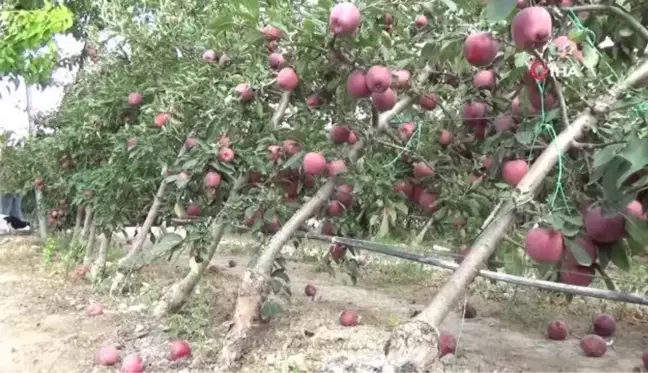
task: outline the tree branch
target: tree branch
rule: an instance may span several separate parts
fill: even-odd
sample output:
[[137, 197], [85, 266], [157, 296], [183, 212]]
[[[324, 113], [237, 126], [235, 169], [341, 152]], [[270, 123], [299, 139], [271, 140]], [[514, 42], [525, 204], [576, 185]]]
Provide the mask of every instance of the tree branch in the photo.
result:
[[561, 113], [563, 121], [563, 128], [570, 126], [568, 110], [561, 83], [557, 80], [559, 79], [552, 78], [554, 83], [555, 88], [561, 110]]
[[272, 118], [272, 123], [275, 130], [280, 124], [285, 115], [285, 113], [289, 104], [291, 96], [292, 91], [283, 92], [281, 99], [278, 105]]
[[574, 12], [585, 11], [591, 11], [596, 12], [596, 11], [612, 13], [620, 17], [634, 28], [636, 32], [640, 34], [648, 42], [648, 29], [645, 27], [636, 19], [622, 8], [615, 5], [593, 4], [588, 5], [582, 5], [565, 8], [562, 9], [566, 10], [570, 10]]

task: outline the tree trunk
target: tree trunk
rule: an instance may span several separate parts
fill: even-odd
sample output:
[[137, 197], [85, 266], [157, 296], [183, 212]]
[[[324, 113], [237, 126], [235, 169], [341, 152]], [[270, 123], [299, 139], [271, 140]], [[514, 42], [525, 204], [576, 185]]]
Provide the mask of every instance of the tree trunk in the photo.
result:
[[107, 256], [108, 250], [109, 250], [112, 238], [112, 231], [106, 228], [103, 232], [103, 236], [94, 262], [91, 269], [90, 274], [90, 278], [93, 283], [99, 283], [102, 279], [104, 275]]
[[75, 225], [73, 230], [73, 234], [71, 242], [75, 243], [79, 240], [79, 236], [81, 233], [83, 221], [83, 209], [77, 209], [77, 211], [75, 217]]
[[612, 88], [609, 95], [595, 104], [593, 110], [588, 109], [580, 115], [558, 135], [537, 159], [517, 186], [512, 200], [505, 202], [496, 212], [495, 217], [473, 244], [470, 251], [461, 264], [436, 295], [426, 309], [414, 318], [397, 327], [385, 346], [386, 361], [383, 366], [383, 372], [422, 372], [429, 368], [436, 360], [438, 349], [438, 328], [453, 305], [460, 297], [477, 274], [478, 268], [486, 262], [515, 220], [515, 208], [532, 201], [538, 188], [557, 161], [560, 155], [566, 152], [577, 138], [581, 136], [586, 128], [597, 125], [597, 115], [602, 115], [609, 111], [619, 96], [641, 79], [648, 74], [648, 62], [644, 62], [626, 80]]
[[205, 256], [199, 263], [196, 259], [197, 256], [192, 255], [189, 260], [190, 271], [185, 277], [171, 286], [157, 304], [153, 312], [154, 316], [160, 318], [166, 315], [178, 312], [189, 299], [195, 287], [201, 279], [203, 274], [213, 257], [225, 231], [227, 225], [221, 218], [220, 221], [212, 231], [211, 243]]
[[91, 209], [88, 205], [84, 210], [84, 221], [80, 239], [81, 242], [85, 241], [88, 237], [92, 224], [92, 213]]
[[39, 230], [39, 233], [42, 240], [45, 241], [47, 238], [48, 233], [47, 220], [45, 209], [43, 201], [43, 194], [42, 190], [35, 189], [35, 196], [37, 207], [37, 211], [36, 211]]
[[[136, 268], [136, 263], [144, 263], [139, 260], [140, 252], [158, 215], [159, 210], [161, 206], [167, 184], [166, 177], [166, 172], [167, 168], [165, 167], [162, 172], [163, 178], [159, 186], [151, 206], [138, 234], [134, 239], [134, 242], [127, 255], [120, 259], [117, 263], [117, 269], [110, 288], [110, 293], [113, 294], [119, 290], [122, 283], [128, 274], [140, 270], [141, 266]], [[182, 157], [187, 152], [187, 147], [183, 145], [177, 157], [178, 158]]]
[[94, 247], [96, 239], [96, 228], [94, 224], [92, 224], [90, 228], [88, 240], [87, 240], [85, 248], [85, 252], [83, 260], [83, 266], [89, 266], [92, 261], [92, 259], [94, 251]]
[[[262, 305], [270, 289], [270, 274], [275, 259], [285, 244], [292, 236], [330, 197], [334, 190], [337, 180], [331, 179], [325, 183], [311, 199], [301, 207], [271, 239], [264, 248], [255, 266], [247, 269], [238, 292], [237, 302], [231, 326], [225, 340], [216, 365], [226, 371], [231, 370], [235, 364], [245, 352], [248, 335], [252, 326], [253, 320], [257, 319]], [[356, 155], [364, 145], [364, 141], [362, 140], [354, 145]]]
[[[300, 208], [270, 240], [264, 248], [255, 266], [247, 270], [240, 286], [232, 324], [224, 341], [222, 349], [217, 361], [217, 366], [224, 371], [230, 371], [245, 351], [248, 338], [254, 320], [258, 318], [260, 309], [270, 290], [270, 277], [273, 264], [276, 257], [295, 231], [299, 229], [331, 196], [337, 183], [337, 177], [326, 182], [311, 199]], [[389, 130], [389, 123], [394, 116], [411, 106], [414, 100], [414, 96], [407, 96], [398, 102], [393, 109], [380, 115], [375, 124], [378, 132], [385, 132]], [[349, 154], [349, 164], [354, 164], [368, 139], [362, 139], [353, 146]], [[431, 69], [426, 66], [416, 81], [421, 84], [428, 79]]]
[[[190, 297], [195, 287], [203, 275], [205, 270], [210, 263], [228, 226], [224, 218], [219, 217], [215, 219], [211, 226], [211, 241], [205, 256], [201, 261], [197, 261], [194, 255], [191, 256], [189, 262], [190, 271], [183, 279], [173, 284], [159, 301], [154, 310], [154, 316], [159, 318], [171, 313], [175, 313], [181, 309]], [[224, 213], [227, 206], [239, 196], [238, 192], [246, 183], [248, 179], [247, 175], [236, 180], [221, 213]]]

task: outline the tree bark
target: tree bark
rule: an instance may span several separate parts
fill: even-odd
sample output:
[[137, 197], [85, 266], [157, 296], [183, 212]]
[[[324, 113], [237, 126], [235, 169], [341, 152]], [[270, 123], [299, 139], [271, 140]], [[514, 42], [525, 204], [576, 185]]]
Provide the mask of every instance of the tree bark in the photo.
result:
[[75, 225], [73, 230], [73, 234], [71, 242], [75, 243], [79, 240], [79, 236], [81, 233], [83, 221], [83, 209], [77, 209], [77, 211], [75, 217]]
[[[244, 353], [247, 347], [248, 336], [251, 331], [253, 321], [258, 318], [260, 309], [270, 290], [270, 275], [275, 258], [289, 239], [331, 196], [337, 183], [337, 177], [326, 182], [311, 199], [300, 208], [282, 227], [270, 240], [264, 248], [255, 266], [247, 270], [240, 287], [232, 323], [224, 342], [216, 365], [222, 370], [226, 371], [231, 370]], [[414, 101], [415, 96], [407, 96], [399, 101], [393, 109], [380, 115], [375, 124], [378, 132], [387, 131], [391, 120], [394, 116], [411, 106]], [[367, 139], [362, 139], [354, 145], [349, 154], [349, 164], [354, 164], [366, 143]], [[422, 84], [427, 80], [431, 72], [430, 66], [426, 66], [417, 78], [417, 83]]]
[[166, 292], [157, 304], [153, 312], [154, 317], [160, 318], [166, 315], [178, 312], [186, 303], [189, 299], [195, 287], [202, 277], [206, 268], [211, 261], [221, 240], [227, 225], [222, 218], [220, 222], [213, 230], [210, 244], [207, 252], [204, 258], [199, 262], [196, 260], [196, 256], [191, 256], [189, 260], [190, 270], [183, 279], [173, 284]]
[[90, 231], [92, 223], [92, 212], [90, 207], [86, 206], [84, 210], [84, 221], [80, 239], [82, 242], [86, 240]]
[[[255, 266], [246, 271], [238, 292], [237, 302], [231, 326], [227, 335], [216, 365], [225, 371], [229, 371], [245, 351], [245, 344], [254, 319], [258, 317], [260, 308], [270, 289], [269, 281], [270, 272], [276, 256], [295, 231], [326, 201], [330, 198], [336, 184], [336, 180], [329, 180], [319, 189], [317, 193], [294, 214], [270, 240], [264, 249]], [[355, 146], [361, 147], [364, 142], [360, 141]]]
[[92, 261], [92, 258], [94, 253], [94, 249], [96, 238], [96, 228], [94, 224], [92, 224], [89, 231], [89, 235], [85, 248], [85, 252], [83, 260], [83, 266], [89, 266]]
[[[183, 279], [173, 284], [167, 291], [157, 304], [153, 312], [154, 316], [159, 318], [171, 313], [175, 313], [181, 309], [188, 300], [195, 287], [202, 277], [206, 268], [210, 263], [227, 228], [226, 218], [217, 217], [211, 225], [211, 241], [205, 256], [200, 262], [196, 260], [196, 256], [191, 256], [189, 262], [190, 271]], [[245, 185], [248, 180], [247, 175], [237, 179], [233, 185], [227, 201], [221, 211], [225, 214], [228, 205], [237, 199], [241, 188]]]
[[99, 283], [102, 279], [104, 275], [107, 256], [108, 251], [110, 247], [113, 232], [106, 228], [103, 232], [103, 236], [96, 256], [90, 272], [90, 278], [93, 283]]
[[570, 148], [574, 140], [581, 136], [587, 127], [594, 127], [599, 119], [595, 115], [603, 115], [611, 109], [619, 96], [648, 74], [648, 62], [644, 62], [622, 82], [611, 89], [610, 94], [595, 104], [593, 109], [588, 109], [577, 117], [575, 121], [559, 134], [532, 165], [527, 173], [517, 186], [512, 199], [502, 204], [496, 212], [492, 221], [479, 236], [458, 268], [439, 291], [428, 306], [419, 315], [396, 328], [385, 347], [386, 360], [383, 366], [383, 373], [394, 372], [423, 372], [435, 362], [438, 351], [438, 334], [431, 331], [437, 330], [452, 306], [464, 292], [476, 275], [479, 268], [486, 262], [515, 220], [515, 208], [531, 201], [539, 186], [556, 163], [560, 155]]
[[[113, 294], [119, 290], [123, 281], [129, 273], [139, 271], [142, 267], [137, 267], [137, 262], [144, 266], [144, 261], [138, 260], [140, 256], [140, 252], [158, 215], [166, 189], [167, 184], [166, 177], [167, 166], [163, 168], [162, 174], [163, 178], [159, 186], [151, 206], [148, 212], [145, 220], [141, 228], [134, 240], [131, 250], [128, 251], [127, 255], [120, 259], [117, 263], [117, 269], [110, 288], [110, 294]], [[183, 145], [177, 157], [178, 158], [182, 157], [187, 152], [187, 147]]]
[[[37, 210], [36, 212], [40, 237], [44, 242], [47, 238], [48, 234], [48, 229], [46, 213], [43, 200], [44, 199], [42, 190], [38, 189], [35, 189], [35, 197], [37, 206]], [[29, 91], [29, 88], [26, 89]]]

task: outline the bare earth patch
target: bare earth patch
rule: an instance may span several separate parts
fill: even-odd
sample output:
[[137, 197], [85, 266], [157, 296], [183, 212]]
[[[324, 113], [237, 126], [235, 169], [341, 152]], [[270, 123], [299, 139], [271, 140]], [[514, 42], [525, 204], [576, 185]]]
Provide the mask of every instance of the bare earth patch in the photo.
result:
[[[0, 246], [0, 372], [108, 372], [116, 369], [95, 366], [92, 360], [95, 349], [111, 342], [121, 346], [123, 356], [136, 350], [144, 356], [148, 371], [202, 371], [212, 368], [232, 310], [238, 284], [249, 258], [225, 254], [216, 258], [191, 303], [181, 313], [159, 323], [150, 320], [150, 307], [163, 288], [184, 273], [184, 262], [156, 264], [142, 273], [143, 285], [124, 297], [110, 298], [101, 287], [94, 289], [82, 280], [76, 279], [59, 267], [42, 265], [40, 246], [27, 237], [15, 237]], [[404, 285], [375, 280], [370, 267], [357, 286], [348, 285], [345, 275], [340, 274], [334, 278], [323, 272], [316, 272], [313, 264], [290, 262], [289, 268], [292, 284], [293, 297], [280, 316], [269, 323], [258, 327], [253, 349], [243, 362], [242, 371], [310, 372], [319, 370], [322, 361], [334, 359], [342, 367], [346, 359], [366, 361], [365, 370], [378, 365], [384, 344], [392, 328], [428, 302], [438, 285], [448, 275], [440, 272], [425, 281]], [[580, 351], [578, 338], [573, 336], [563, 342], [549, 342], [544, 335], [547, 323], [554, 318], [565, 319], [576, 336], [587, 334], [592, 314], [602, 307], [598, 302], [585, 308], [577, 303], [567, 306], [547, 303], [548, 296], [539, 295], [511, 298], [495, 291], [475, 292], [470, 300], [479, 311], [475, 319], [462, 319], [457, 311], [447, 317], [443, 328], [458, 337], [458, 356], [444, 358], [438, 369], [448, 371], [516, 372], [531, 371], [628, 372], [639, 364], [648, 341], [646, 322], [636, 323], [630, 316], [620, 321], [613, 346], [603, 358], [586, 358]], [[192, 360], [170, 364], [165, 358], [167, 341], [174, 338], [189, 338], [194, 351]], [[339, 313], [346, 308], [359, 309], [363, 325], [346, 329], [338, 324]], [[93, 301], [99, 301], [105, 306], [105, 314], [97, 317], [86, 316], [85, 309]], [[313, 301], [303, 294], [303, 289], [310, 280], [316, 284], [319, 292]], [[228, 261], [233, 260], [238, 264], [230, 269]]]

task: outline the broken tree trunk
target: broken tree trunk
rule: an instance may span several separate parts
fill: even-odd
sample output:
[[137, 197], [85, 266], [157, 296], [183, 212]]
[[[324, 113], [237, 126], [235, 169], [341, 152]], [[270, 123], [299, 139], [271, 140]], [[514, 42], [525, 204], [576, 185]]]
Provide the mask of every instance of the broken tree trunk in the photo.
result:
[[[197, 255], [191, 255], [189, 261], [190, 270], [185, 277], [171, 286], [157, 304], [153, 312], [154, 316], [159, 318], [179, 311], [189, 299], [195, 287], [203, 276], [205, 270], [211, 261], [216, 251], [228, 225], [226, 218], [220, 217], [215, 219], [210, 228], [211, 232], [211, 241], [208, 247], [206, 255], [202, 258]], [[244, 186], [247, 181], [247, 176], [238, 179], [233, 186], [228, 199], [220, 214], [227, 213], [226, 207], [238, 197], [238, 191]]]
[[[337, 177], [326, 182], [311, 199], [302, 206], [282, 227], [270, 240], [265, 246], [254, 267], [246, 270], [239, 289], [237, 301], [232, 322], [216, 364], [219, 370], [230, 371], [246, 350], [248, 337], [255, 319], [257, 319], [262, 305], [269, 293], [270, 287], [270, 275], [275, 259], [285, 244], [292, 236], [330, 197], [334, 191], [337, 181]], [[376, 125], [378, 132], [387, 130], [390, 122], [393, 117], [412, 105], [415, 97], [407, 96], [398, 102], [393, 109], [380, 115], [377, 121]], [[349, 164], [354, 164], [366, 143], [366, 139], [356, 143], [349, 153]], [[427, 65], [416, 80], [419, 85], [424, 83], [429, 77], [431, 70]]]
[[644, 76], [648, 75], [648, 62], [644, 62], [622, 82], [612, 88], [609, 95], [596, 103], [592, 109], [588, 109], [580, 115], [558, 135], [536, 160], [516, 188], [512, 200], [502, 203], [492, 219], [471, 247], [471, 249], [458, 268], [439, 291], [428, 306], [419, 315], [396, 328], [385, 346], [386, 361], [383, 366], [383, 373], [400, 372], [423, 372], [437, 360], [438, 353], [439, 327], [452, 306], [464, 292], [476, 275], [479, 267], [485, 263], [515, 221], [515, 207], [530, 202], [539, 186], [550, 171], [556, 164], [559, 157], [569, 149], [575, 139], [579, 138], [587, 128], [595, 126], [598, 120], [597, 115], [603, 115], [609, 111], [619, 96], [636, 83]]
[[179, 281], [175, 282], [165, 293], [154, 308], [153, 315], [158, 318], [178, 312], [189, 299], [195, 287], [202, 277], [206, 268], [210, 263], [221, 240], [227, 226], [223, 219], [219, 219], [221, 223], [212, 231], [211, 240], [205, 258], [201, 258], [197, 255], [190, 255], [189, 264], [190, 269], [186, 276]]
[[103, 234], [98, 251], [91, 269], [90, 274], [90, 280], [95, 284], [100, 282], [104, 276], [107, 257], [107, 254], [111, 243], [113, 232], [109, 229], [104, 229]]
[[93, 223], [90, 228], [87, 242], [86, 242], [84, 258], [83, 259], [83, 266], [89, 266], [92, 261], [92, 259], [94, 252], [94, 247], [96, 239], [96, 227]]
[[[162, 179], [155, 195], [154, 200], [148, 212], [145, 220], [141, 227], [141, 231], [139, 231], [129, 252], [117, 262], [117, 268], [110, 289], [110, 294], [113, 294], [119, 290], [123, 281], [129, 273], [135, 272], [142, 268], [147, 262], [140, 260], [140, 253], [145, 242], [149, 236], [149, 233], [158, 215], [167, 185], [166, 176], [167, 166], [162, 171]], [[187, 151], [187, 147], [183, 144], [182, 148], [178, 154], [177, 158], [181, 158]]]

